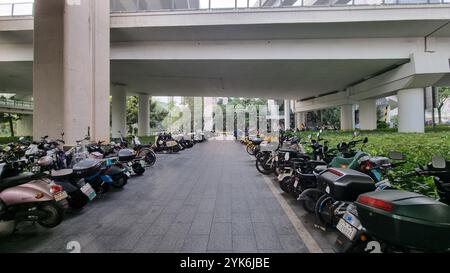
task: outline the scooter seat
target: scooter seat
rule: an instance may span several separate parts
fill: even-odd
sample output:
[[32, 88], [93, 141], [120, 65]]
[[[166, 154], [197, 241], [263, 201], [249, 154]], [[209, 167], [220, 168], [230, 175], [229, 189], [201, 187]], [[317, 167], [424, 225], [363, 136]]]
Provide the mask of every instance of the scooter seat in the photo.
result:
[[327, 169], [329, 167], [326, 165], [319, 165], [315, 167], [314, 170], [315, 173], [321, 173]]
[[14, 177], [7, 178], [0, 180], [0, 191], [2, 191], [6, 189], [21, 185], [28, 183], [32, 181], [43, 177], [43, 175], [39, 174], [38, 175], [31, 173], [24, 173]]
[[59, 170], [53, 171], [51, 173], [51, 178], [54, 179], [64, 179], [68, 178], [73, 175], [73, 170], [71, 169], [61, 169], [63, 170]]

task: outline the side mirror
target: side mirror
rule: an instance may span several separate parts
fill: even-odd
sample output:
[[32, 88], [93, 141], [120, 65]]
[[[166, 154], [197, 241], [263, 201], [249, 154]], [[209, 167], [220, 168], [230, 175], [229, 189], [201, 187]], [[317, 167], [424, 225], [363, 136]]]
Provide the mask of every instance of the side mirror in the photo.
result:
[[393, 151], [389, 152], [388, 156], [390, 159], [397, 160], [404, 160], [405, 157], [404, 157], [403, 153], [396, 151]]
[[445, 169], [446, 167], [446, 161], [444, 157], [440, 156], [434, 156], [432, 159], [432, 164], [433, 168], [438, 169]]

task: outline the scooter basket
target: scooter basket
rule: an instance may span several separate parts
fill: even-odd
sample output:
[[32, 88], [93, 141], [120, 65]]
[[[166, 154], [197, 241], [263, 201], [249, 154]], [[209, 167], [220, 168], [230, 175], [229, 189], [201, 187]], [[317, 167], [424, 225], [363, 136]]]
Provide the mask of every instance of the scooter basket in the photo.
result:
[[330, 189], [326, 191], [335, 199], [341, 201], [355, 201], [360, 194], [373, 191], [376, 189], [375, 183], [369, 176], [357, 171], [350, 169], [330, 168], [325, 171], [319, 175], [318, 180], [318, 187], [323, 190]]
[[[363, 194], [356, 203], [359, 218], [365, 229], [376, 239], [387, 243], [394, 246], [410, 248], [428, 252], [444, 252], [450, 250], [450, 210], [449, 206], [445, 204], [416, 193], [394, 190], [386, 190]], [[373, 200], [377, 200], [378, 204], [384, 204], [384, 209], [378, 208], [363, 201], [368, 199]]]

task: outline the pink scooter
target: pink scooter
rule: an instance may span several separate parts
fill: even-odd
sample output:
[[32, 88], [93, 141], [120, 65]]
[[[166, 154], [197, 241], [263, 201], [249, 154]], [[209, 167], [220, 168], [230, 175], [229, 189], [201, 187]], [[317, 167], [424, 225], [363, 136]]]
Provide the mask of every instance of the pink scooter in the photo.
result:
[[36, 222], [42, 226], [48, 228], [53, 228], [59, 225], [63, 221], [65, 210], [68, 206], [67, 198], [68, 196], [61, 186], [54, 184], [51, 180], [47, 179], [41, 174], [24, 173], [19, 175], [11, 176], [16, 168], [9, 163], [0, 163], [0, 233], [9, 233], [14, 231], [16, 223], [23, 221], [27, 221]]

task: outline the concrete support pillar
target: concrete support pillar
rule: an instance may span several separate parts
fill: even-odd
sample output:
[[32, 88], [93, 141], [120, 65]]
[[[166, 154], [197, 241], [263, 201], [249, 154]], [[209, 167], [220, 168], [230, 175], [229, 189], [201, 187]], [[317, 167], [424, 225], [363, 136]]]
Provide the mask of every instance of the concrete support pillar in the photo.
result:
[[290, 113], [291, 108], [290, 110], [291, 105], [290, 100], [285, 100], [284, 103], [284, 117], [285, 123], [284, 121], [285, 126], [285, 130], [291, 130]]
[[302, 124], [306, 126], [306, 112], [298, 112], [295, 114], [296, 120], [296, 128], [300, 129], [302, 128]]
[[111, 89], [112, 103], [112, 121], [111, 134], [113, 138], [119, 138], [120, 136], [119, 131], [126, 135], [127, 130], [126, 125], [127, 118], [126, 113], [126, 93], [125, 89], [121, 86], [115, 86]]
[[52, 138], [59, 138], [61, 132], [65, 132], [65, 140], [67, 145], [74, 145], [77, 140], [81, 139], [86, 135], [89, 127], [92, 140], [108, 141], [110, 133], [109, 118], [110, 72], [110, 1], [76, 1], [55, 0], [51, 1], [36, 1], [34, 11], [34, 52], [33, 75], [34, 119], [33, 131], [35, 140], [44, 135], [48, 135]]
[[32, 136], [33, 134], [33, 115], [21, 115], [20, 120], [17, 121], [17, 130], [16, 135], [19, 136]]
[[355, 124], [354, 105], [348, 104], [350, 105], [342, 105], [341, 108], [341, 115], [340, 120], [341, 126], [341, 130], [346, 131], [350, 131], [354, 130], [355, 126]]
[[424, 126], [424, 93], [422, 88], [418, 88], [414, 89], [408, 89], [402, 90], [397, 92], [398, 104], [398, 116], [399, 120], [398, 128], [399, 132], [404, 132], [409, 133], [414, 132], [419, 133], [423, 133], [425, 129]]
[[141, 136], [149, 136], [150, 134], [150, 96], [145, 94], [140, 94], [139, 97], [139, 103], [138, 124], [138, 135]]
[[361, 101], [359, 103], [359, 117], [360, 129], [363, 130], [376, 130], [377, 128], [377, 112], [376, 99], [371, 99], [367, 100]]

